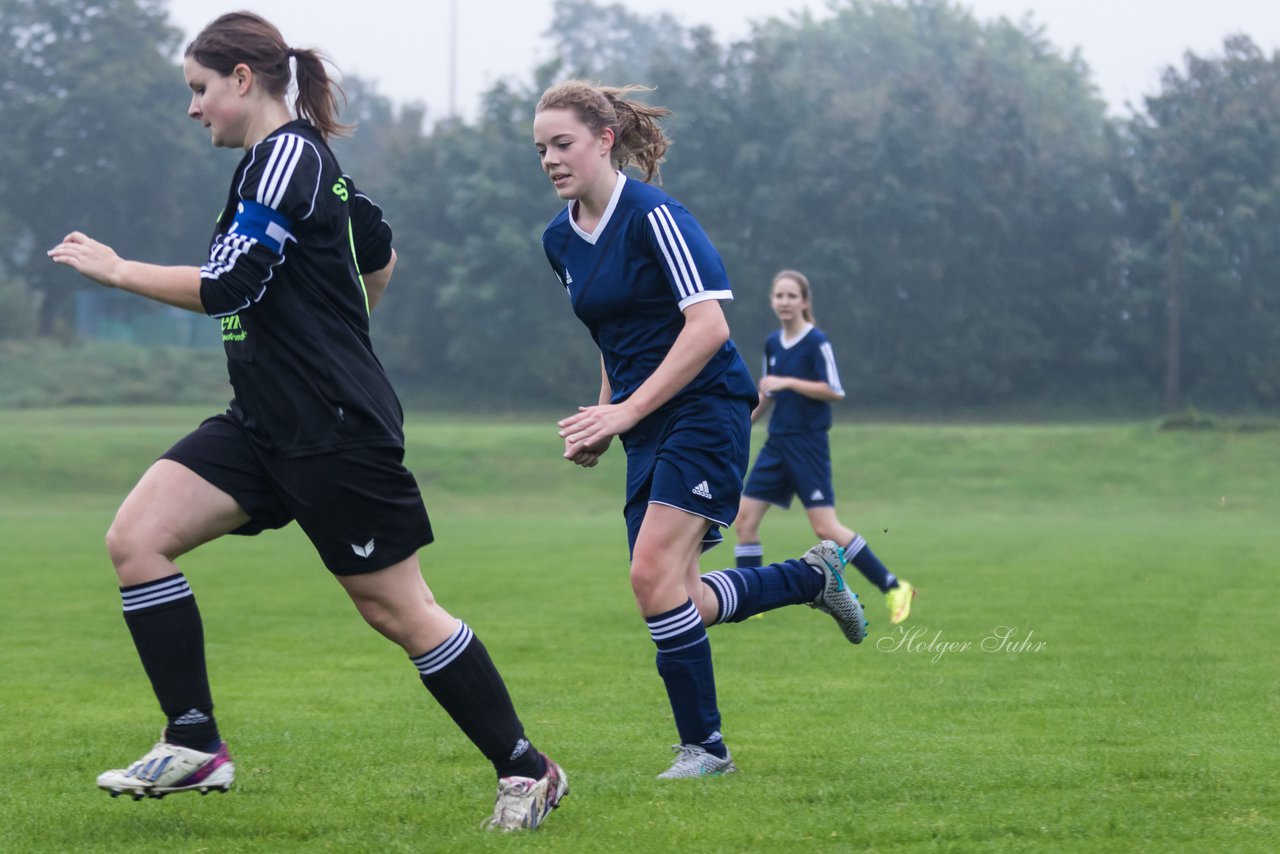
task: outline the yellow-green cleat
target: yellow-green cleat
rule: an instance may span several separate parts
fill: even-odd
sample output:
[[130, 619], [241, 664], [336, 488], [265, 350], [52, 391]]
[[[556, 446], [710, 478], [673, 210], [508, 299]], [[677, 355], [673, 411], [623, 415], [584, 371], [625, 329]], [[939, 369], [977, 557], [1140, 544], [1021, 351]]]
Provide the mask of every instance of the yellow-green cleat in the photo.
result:
[[917, 593], [915, 586], [900, 578], [898, 586], [891, 589], [885, 594], [890, 614], [890, 623], [896, 625], [908, 619], [911, 611], [912, 603]]

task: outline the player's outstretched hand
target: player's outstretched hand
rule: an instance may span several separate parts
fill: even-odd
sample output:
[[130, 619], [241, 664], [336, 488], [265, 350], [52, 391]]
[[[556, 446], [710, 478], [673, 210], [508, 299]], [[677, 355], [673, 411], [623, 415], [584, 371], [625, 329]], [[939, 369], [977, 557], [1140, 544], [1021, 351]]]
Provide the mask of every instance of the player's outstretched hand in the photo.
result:
[[113, 278], [117, 273], [123, 261], [112, 248], [91, 238], [80, 232], [72, 232], [65, 237], [61, 243], [48, 251], [48, 256], [55, 262], [69, 266], [88, 278], [103, 285], [114, 286]]

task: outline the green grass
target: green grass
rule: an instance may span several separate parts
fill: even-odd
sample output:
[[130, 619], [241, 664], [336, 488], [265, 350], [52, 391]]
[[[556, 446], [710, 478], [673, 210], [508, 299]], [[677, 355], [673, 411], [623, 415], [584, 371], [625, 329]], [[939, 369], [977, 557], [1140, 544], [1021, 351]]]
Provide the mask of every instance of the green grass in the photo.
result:
[[[724, 779], [658, 784], [675, 731], [627, 581], [619, 448], [591, 472], [561, 462], [552, 420], [410, 417], [408, 462], [423, 483], [439, 542], [423, 552], [424, 573], [440, 600], [476, 628], [504, 673], [531, 737], [567, 768], [574, 792], [542, 832], [499, 838], [476, 829], [491, 805], [492, 772], [425, 693], [404, 656], [364, 626], [296, 529], [213, 543], [182, 561], [202, 605], [219, 718], [239, 765], [232, 794], [138, 802], [107, 798], [91, 785], [97, 772], [140, 756], [162, 724], [124, 627], [102, 537], [118, 502], [147, 464], [206, 413], [192, 409], [0, 410], [0, 844], [7, 851], [917, 851], [1273, 851], [1280, 847], [1280, 680], [1276, 561], [1280, 548], [1280, 446], [1274, 433], [1156, 431], [1154, 424], [1042, 426], [840, 425], [833, 434], [841, 518], [864, 534], [889, 566], [922, 588], [912, 620], [900, 632], [887, 627], [881, 597], [861, 582], [874, 633], [863, 647], [849, 647], [826, 617], [799, 607], [712, 631], [725, 732], [743, 772]], [[767, 557], [798, 555], [812, 540], [801, 512], [770, 512], [763, 529]], [[1010, 630], [1021, 648], [997, 650], [991, 638]], [[732, 559], [724, 547], [705, 566]]]

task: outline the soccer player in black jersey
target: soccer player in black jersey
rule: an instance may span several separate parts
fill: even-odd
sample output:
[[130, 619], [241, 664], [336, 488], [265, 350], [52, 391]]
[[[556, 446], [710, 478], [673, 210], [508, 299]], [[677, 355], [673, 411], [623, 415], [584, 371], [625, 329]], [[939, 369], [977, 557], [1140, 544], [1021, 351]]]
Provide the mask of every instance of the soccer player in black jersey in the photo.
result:
[[[205, 662], [202, 625], [194, 596], [175, 559], [226, 533], [249, 535], [297, 521], [368, 623], [407, 652], [429, 691], [498, 771], [498, 798], [488, 826], [501, 829], [536, 828], [567, 792], [567, 780], [557, 765], [529, 743], [499, 673], [473, 631], [438, 605], [422, 576], [416, 551], [434, 538], [417, 482], [403, 464], [402, 408], [371, 346], [368, 317], [389, 282], [395, 263], [390, 230], [376, 206], [343, 174], [325, 140], [347, 129], [336, 121], [337, 100], [321, 54], [289, 48], [274, 25], [251, 13], [232, 13], [212, 21], [185, 49], [184, 73], [192, 94], [188, 114], [209, 130], [214, 145], [245, 149], [211, 242], [208, 260], [202, 267], [165, 267], [121, 259], [111, 248], [74, 231], [48, 254], [96, 282], [219, 319], [234, 396], [228, 411], [205, 421], [150, 467], [122, 504], [107, 534], [108, 550], [119, 580], [126, 623], [168, 723], [158, 744], [133, 765], [100, 774], [97, 785], [114, 795], [161, 797], [169, 792], [227, 790], [235, 768], [216, 724]], [[291, 76], [298, 87], [293, 111], [285, 101]]]

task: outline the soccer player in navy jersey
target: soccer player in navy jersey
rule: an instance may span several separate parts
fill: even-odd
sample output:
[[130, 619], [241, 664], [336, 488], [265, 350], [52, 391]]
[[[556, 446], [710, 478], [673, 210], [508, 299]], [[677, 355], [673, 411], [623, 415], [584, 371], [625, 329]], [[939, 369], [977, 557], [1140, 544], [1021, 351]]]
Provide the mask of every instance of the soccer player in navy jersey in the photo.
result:
[[[631, 587], [657, 650], [657, 668], [665, 685], [680, 739], [672, 766], [658, 777], [665, 779], [720, 774], [736, 770], [723, 738], [706, 625], [736, 621], [784, 605], [807, 604], [832, 614], [850, 642], [861, 642], [866, 628], [860, 604], [844, 583], [839, 547], [824, 541], [800, 558], [768, 566], [700, 574], [699, 553], [722, 539], [720, 531], [735, 518], [749, 453], [750, 415], [758, 400], [754, 383], [732, 340], [720, 303], [733, 297], [724, 265], [701, 226], [683, 205], [650, 183], [669, 144], [659, 122], [670, 111], [626, 98], [641, 87], [608, 88], [573, 80], [546, 90], [535, 111], [534, 140], [543, 168], [566, 206], [547, 226], [541, 242], [575, 312], [589, 330], [602, 355], [599, 400], [558, 422], [566, 459], [583, 467], [593, 467], [618, 435], [628, 459], [624, 515], [631, 547]], [[631, 163], [640, 168], [644, 180], [625, 176], [620, 170]]]
[[[567, 792], [567, 780], [556, 764], [530, 745], [500, 675], [477, 636], [436, 602], [421, 573], [417, 551], [434, 537], [416, 480], [404, 466], [403, 412], [369, 339], [369, 314], [389, 282], [395, 262], [390, 229], [376, 206], [342, 172], [326, 140], [347, 129], [337, 121], [335, 92], [320, 53], [289, 48], [274, 25], [251, 13], [232, 13], [212, 21], [185, 49], [184, 74], [192, 93], [188, 114], [210, 131], [214, 146], [245, 149], [202, 267], [165, 267], [120, 259], [111, 248], [74, 231], [48, 254], [96, 282], [216, 318], [220, 323], [234, 396], [228, 411], [205, 421], [152, 465], [121, 505], [106, 538], [120, 585], [125, 620], [167, 722], [160, 741], [136, 763], [98, 776], [99, 788], [138, 799], [185, 791], [228, 790], [235, 769], [217, 726], [205, 661], [202, 622], [191, 587], [174, 562], [195, 547], [227, 534], [251, 535], [297, 521], [368, 624], [407, 651], [427, 689], [495, 768], [500, 782], [490, 828], [535, 828]], [[285, 100], [291, 76], [297, 85], [296, 118]]]
[[770, 504], [786, 508], [797, 494], [817, 537], [844, 544], [844, 557], [886, 596], [892, 625], [907, 620], [916, 590], [909, 582], [895, 577], [874, 554], [863, 537], [843, 525], [836, 516], [828, 431], [832, 424], [831, 402], [844, 399], [832, 347], [826, 335], [814, 323], [808, 277], [792, 269], [777, 272], [771, 285], [770, 303], [782, 326], [766, 340], [764, 362], [759, 388], [762, 400], [752, 414], [753, 423], [772, 408], [766, 440], [747, 479], [734, 527], [738, 544], [734, 547], [737, 567], [760, 566], [764, 554], [758, 528]]

